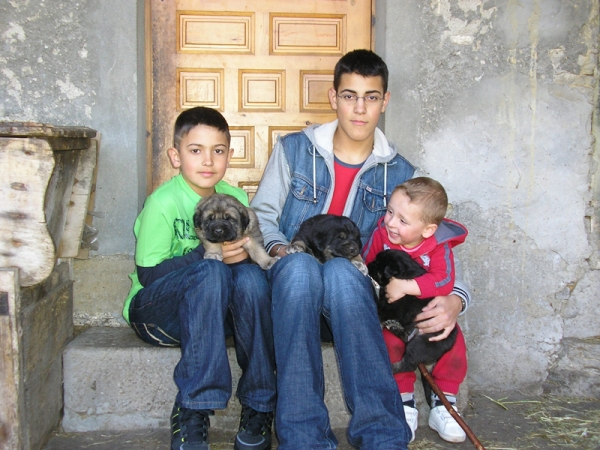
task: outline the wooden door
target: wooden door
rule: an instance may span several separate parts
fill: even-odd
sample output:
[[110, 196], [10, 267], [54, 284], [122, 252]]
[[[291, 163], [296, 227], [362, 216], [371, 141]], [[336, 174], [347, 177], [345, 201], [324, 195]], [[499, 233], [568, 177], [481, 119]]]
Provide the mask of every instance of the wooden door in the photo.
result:
[[277, 136], [301, 129], [312, 123], [323, 123], [335, 119], [328, 100], [327, 91], [332, 85], [334, 65], [348, 51], [359, 48], [372, 48], [372, 0], [150, 0], [149, 18], [151, 38], [146, 44], [152, 46], [152, 107], [151, 129], [152, 179], [148, 184], [149, 192], [177, 173], [170, 165], [165, 151], [172, 145], [173, 123], [183, 109], [199, 106], [212, 107], [222, 112], [230, 125], [234, 154], [225, 178], [230, 183], [244, 188], [252, 198]]

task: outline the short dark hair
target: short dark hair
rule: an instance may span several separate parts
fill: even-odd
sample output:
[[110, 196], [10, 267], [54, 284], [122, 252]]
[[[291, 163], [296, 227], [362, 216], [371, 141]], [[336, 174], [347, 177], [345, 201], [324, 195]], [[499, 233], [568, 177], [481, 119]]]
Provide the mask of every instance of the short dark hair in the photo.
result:
[[402, 184], [397, 186], [392, 193], [393, 194], [399, 191], [404, 192], [409, 198], [410, 202], [421, 206], [421, 219], [423, 223], [439, 225], [445, 216], [448, 206], [448, 200], [446, 192], [443, 186], [437, 181], [428, 177], [418, 177], [408, 180]]
[[224, 133], [229, 144], [231, 140], [231, 137], [228, 124], [223, 115], [214, 109], [206, 107], [195, 107], [184, 111], [177, 117], [174, 128], [173, 141], [174, 147], [179, 150], [179, 144], [184, 137], [188, 134], [191, 129], [198, 125], [204, 125], [215, 128]]
[[334, 70], [334, 88], [337, 92], [340, 84], [342, 75], [355, 73], [365, 77], [372, 77], [381, 76], [385, 95], [386, 91], [387, 93], [389, 73], [387, 66], [383, 59], [371, 50], [359, 49], [346, 53], [337, 63]]

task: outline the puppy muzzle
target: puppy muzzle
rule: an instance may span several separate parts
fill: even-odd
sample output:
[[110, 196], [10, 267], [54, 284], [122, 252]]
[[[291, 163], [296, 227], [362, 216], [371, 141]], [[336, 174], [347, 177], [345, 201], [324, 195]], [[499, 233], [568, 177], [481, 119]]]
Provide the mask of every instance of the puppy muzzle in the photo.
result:
[[219, 243], [227, 241], [232, 241], [237, 240], [237, 233], [234, 227], [226, 221], [215, 221], [208, 226], [205, 230], [205, 235], [207, 240], [213, 243]]

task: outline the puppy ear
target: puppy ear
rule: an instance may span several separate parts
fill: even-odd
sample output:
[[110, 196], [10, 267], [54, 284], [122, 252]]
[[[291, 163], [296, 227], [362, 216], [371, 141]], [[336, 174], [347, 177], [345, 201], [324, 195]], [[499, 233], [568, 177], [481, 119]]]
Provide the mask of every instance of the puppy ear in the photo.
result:
[[240, 215], [240, 220], [243, 232], [247, 229], [250, 222], [250, 218], [247, 207], [246, 207], [242, 205], [238, 208]]
[[376, 260], [374, 260], [367, 265], [369, 276], [374, 280], [379, 283], [381, 279], [381, 275], [379, 270], [379, 266]]
[[193, 223], [195, 228], [201, 229], [201, 227], [202, 215], [198, 209], [197, 209], [193, 216]]
[[397, 270], [388, 265], [386, 265], [383, 270], [382, 277], [382, 282], [387, 285], [392, 277], [397, 277], [398, 275]]

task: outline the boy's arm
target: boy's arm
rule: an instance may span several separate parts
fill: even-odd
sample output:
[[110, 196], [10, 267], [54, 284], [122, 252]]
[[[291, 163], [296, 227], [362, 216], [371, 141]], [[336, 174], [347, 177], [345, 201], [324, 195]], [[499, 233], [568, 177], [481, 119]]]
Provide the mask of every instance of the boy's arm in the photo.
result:
[[455, 274], [455, 278], [454, 287], [451, 293], [461, 298], [462, 304], [460, 315], [464, 314], [467, 310], [471, 302], [471, 292], [469, 286], [463, 281], [462, 276], [462, 267], [459, 259], [455, 257], [454, 262]]
[[138, 278], [142, 286], [146, 287], [156, 280], [168, 274], [169, 273], [187, 266], [192, 263], [203, 259], [204, 255], [204, 248], [201, 244], [193, 250], [185, 255], [171, 258], [163, 261], [157, 265], [152, 267], [144, 267], [137, 265], [136, 266]]
[[427, 269], [427, 273], [414, 279], [420, 288], [421, 293], [418, 297], [426, 298], [449, 295], [453, 290], [455, 278], [454, 259], [452, 250], [448, 244], [444, 244], [437, 247], [428, 254], [429, 258], [429, 266]]
[[392, 278], [386, 287], [386, 293], [390, 303], [400, 300], [406, 295], [421, 296], [421, 291], [418, 285], [415, 280], [406, 280], [402, 279]]
[[258, 190], [251, 202], [251, 207], [256, 213], [259, 219], [259, 224], [265, 242], [265, 246], [268, 252], [277, 244], [288, 244], [288, 240], [279, 230], [279, 223], [284, 204], [290, 189], [291, 178], [287, 161], [283, 149], [281, 139], [278, 139], [262, 177]]
[[456, 280], [454, 289], [450, 295], [437, 297], [428, 304], [421, 313], [416, 316], [415, 321], [419, 322], [417, 325], [421, 333], [434, 333], [439, 331], [443, 331], [443, 333], [430, 339], [430, 341], [438, 341], [446, 338], [455, 326], [459, 315], [465, 312], [470, 302], [471, 297], [470, 290], [462, 280], [462, 273], [460, 263], [456, 258], [455, 263]]
[[180, 256], [174, 256], [172, 248], [174, 239], [174, 230], [172, 214], [168, 212], [170, 208], [151, 195], [146, 200], [144, 207], [136, 221], [135, 227], [136, 243], [135, 261], [139, 282], [145, 287], [168, 273], [186, 266], [192, 262], [203, 258], [204, 252], [203, 246], [199, 245], [184, 255]]
[[[185, 267], [197, 261], [204, 259], [205, 249], [201, 243], [195, 249], [182, 256], [178, 256], [165, 260], [153, 267], [148, 267], [136, 266], [138, 278], [142, 286], [146, 287], [156, 280], [174, 271]], [[226, 264], [235, 264], [248, 261], [248, 256], [242, 245], [248, 240], [246, 239], [233, 243], [223, 244], [223, 262]]]

